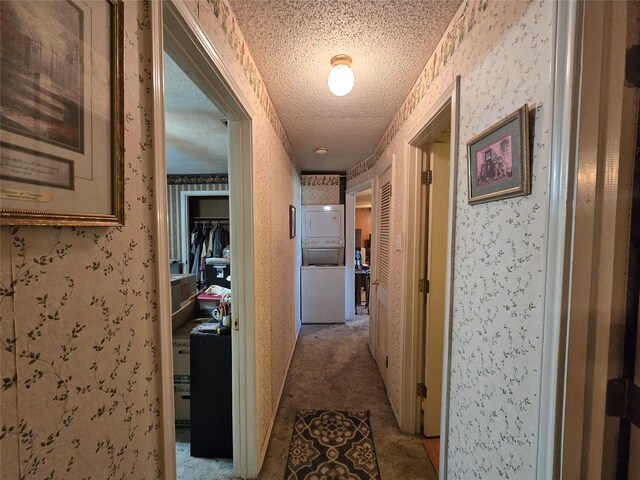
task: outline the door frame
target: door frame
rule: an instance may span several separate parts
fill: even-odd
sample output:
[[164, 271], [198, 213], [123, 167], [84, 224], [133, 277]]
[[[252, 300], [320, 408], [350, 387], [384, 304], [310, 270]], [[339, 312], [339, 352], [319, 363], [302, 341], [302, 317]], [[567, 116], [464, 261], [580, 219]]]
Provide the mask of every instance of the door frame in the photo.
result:
[[619, 28], [620, 21], [628, 21], [627, 2], [585, 2], [576, 6], [575, 49], [576, 63], [583, 67], [575, 75], [575, 88], [572, 139], [575, 144], [571, 157], [575, 175], [571, 199], [574, 207], [571, 223], [571, 244], [570, 261], [565, 272], [569, 282], [567, 311], [563, 334], [564, 345], [560, 366], [563, 380], [558, 400], [563, 410], [558, 420], [559, 439], [554, 472], [559, 478], [615, 478], [618, 418], [605, 416], [607, 379], [619, 376], [626, 292], [626, 274], [628, 249], [635, 141], [635, 127], [638, 93], [624, 87], [625, 73], [626, 28]]
[[[347, 299], [355, 299], [355, 263], [349, 260], [355, 258], [355, 225], [356, 203], [355, 198], [357, 193], [370, 189], [373, 193], [373, 179], [371, 179], [360, 183], [346, 190], [345, 195], [345, 211], [347, 232], [351, 232], [346, 236], [345, 256], [346, 274], [348, 278], [346, 292]], [[354, 318], [355, 312], [355, 305], [354, 308], [347, 307], [347, 312], [352, 315], [345, 318]], [[370, 318], [370, 340], [371, 338], [371, 316]], [[373, 217], [371, 230], [373, 235]], [[373, 198], [372, 200], [372, 217], [373, 215]], [[346, 304], [349, 305], [349, 300]]]
[[[370, 333], [370, 337], [372, 354], [381, 375], [388, 397], [389, 381], [388, 375], [390, 330], [390, 304], [388, 307], [385, 360], [384, 370], [378, 362], [379, 351], [377, 347], [380, 331], [378, 320], [378, 291], [377, 286], [379, 262], [379, 244], [380, 228], [378, 216], [381, 212], [381, 190], [380, 179], [389, 171], [391, 191], [389, 210], [389, 272], [391, 276], [394, 239], [393, 219], [394, 215], [394, 202], [393, 193], [397, 180], [397, 165], [396, 154], [391, 154], [391, 160], [383, 163], [384, 167], [377, 172], [371, 180], [372, 186], [371, 236], [372, 234], [369, 303], [369, 311], [370, 325], [374, 326]], [[390, 289], [387, 287], [387, 295], [389, 303], [391, 298]], [[393, 402], [391, 408], [394, 409]]]
[[188, 273], [189, 263], [189, 240], [190, 228], [188, 210], [188, 202], [190, 197], [221, 196], [230, 196], [230, 191], [227, 189], [223, 190], [186, 190], [180, 192], [180, 209], [182, 221], [180, 227], [180, 233], [182, 245], [181, 253], [183, 262], [186, 266], [185, 273]]
[[416, 393], [416, 384], [422, 381], [424, 338], [424, 328], [421, 317], [421, 294], [417, 291], [420, 278], [421, 232], [421, 210], [422, 188], [421, 177], [422, 169], [423, 147], [429, 140], [430, 136], [438, 133], [445, 110], [449, 110], [448, 114], [451, 124], [449, 187], [449, 206], [447, 232], [447, 260], [445, 294], [443, 381], [441, 409], [440, 472], [446, 472], [449, 403], [450, 353], [454, 268], [456, 196], [459, 132], [460, 76], [457, 76], [455, 80], [409, 133], [404, 143], [405, 163], [404, 189], [406, 193], [404, 205], [404, 229], [406, 233], [404, 274], [403, 281], [403, 304], [405, 311], [400, 314], [404, 320], [402, 370], [402, 385], [399, 423], [402, 432], [419, 433], [421, 429], [420, 412], [420, 399]]
[[[232, 371], [234, 475], [245, 478], [257, 477], [259, 464], [256, 425], [255, 354], [254, 349], [255, 329], [253, 323], [255, 307], [253, 295], [254, 273], [254, 249], [252, 179], [252, 120], [255, 116], [250, 104], [195, 16], [184, 0], [168, 0], [163, 2], [150, 2], [152, 49], [153, 107], [152, 123], [154, 143], [155, 234], [157, 266], [159, 349], [161, 380], [161, 402], [162, 468], [166, 479], [172, 480], [176, 477], [174, 416], [172, 340], [171, 322], [167, 321], [171, 314], [169, 275], [168, 224], [164, 118], [163, 57], [165, 42], [185, 52], [215, 95], [217, 105], [229, 121], [229, 158], [236, 160], [229, 163], [230, 218], [234, 226], [231, 235], [232, 246], [240, 252], [231, 266], [232, 275], [237, 288], [233, 290], [234, 316], [232, 323], [242, 319], [241, 328], [232, 333]], [[246, 293], [240, 296], [239, 291]]]

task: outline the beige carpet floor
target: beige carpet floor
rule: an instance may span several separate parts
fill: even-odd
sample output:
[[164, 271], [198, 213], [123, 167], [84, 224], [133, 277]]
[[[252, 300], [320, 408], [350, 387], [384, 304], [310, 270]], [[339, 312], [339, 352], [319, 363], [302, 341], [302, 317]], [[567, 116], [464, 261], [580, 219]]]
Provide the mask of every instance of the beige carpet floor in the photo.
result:
[[[420, 436], [404, 434], [400, 432], [388, 400], [382, 379], [368, 347], [368, 315], [357, 315], [355, 320], [346, 324], [330, 325], [303, 325], [294, 354], [270, 439], [265, 461], [259, 476], [260, 480], [283, 479], [295, 415], [297, 408], [348, 410], [369, 409], [371, 425], [382, 480], [436, 480], [437, 476], [428, 458]], [[181, 433], [177, 444], [178, 480], [224, 480], [233, 478], [231, 462], [192, 458], [188, 455], [188, 430]]]
[[384, 385], [368, 346], [368, 315], [358, 315], [355, 320], [343, 325], [303, 325], [293, 358], [271, 436], [264, 464], [258, 479], [283, 479], [296, 408], [348, 410], [368, 409], [381, 476], [382, 480], [438, 479], [428, 458], [420, 436], [400, 433], [386, 394]]

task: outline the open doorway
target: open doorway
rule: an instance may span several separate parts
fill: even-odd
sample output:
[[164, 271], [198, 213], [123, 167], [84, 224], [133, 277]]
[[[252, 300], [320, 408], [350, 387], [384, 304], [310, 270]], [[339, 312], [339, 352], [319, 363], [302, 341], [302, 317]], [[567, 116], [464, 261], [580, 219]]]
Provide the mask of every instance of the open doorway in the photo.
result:
[[421, 271], [419, 289], [423, 295], [420, 307], [420, 319], [424, 329], [422, 355], [422, 380], [420, 384], [422, 431], [425, 445], [429, 458], [437, 474], [439, 470], [440, 440], [444, 342], [446, 293], [448, 232], [451, 141], [451, 124], [445, 120], [434, 134], [421, 146], [423, 179], [421, 191], [420, 254], [420, 267]]
[[375, 221], [374, 217], [375, 207], [372, 200], [373, 182], [368, 181], [347, 190], [345, 200], [345, 214], [347, 231], [345, 253], [345, 262], [347, 279], [346, 286], [347, 299], [353, 299], [346, 302], [346, 319], [363, 320], [368, 327], [369, 347], [373, 356], [375, 349], [375, 329], [370, 319], [369, 308], [371, 279], [370, 273], [374, 258], [372, 247], [375, 228]]
[[354, 254], [355, 270], [355, 294], [354, 303], [356, 310], [356, 315], [369, 315], [370, 266], [371, 258], [371, 232], [372, 190], [368, 189], [355, 194], [355, 250]]
[[195, 72], [192, 63], [178, 51], [169, 44], [164, 51], [164, 86], [165, 140], [168, 210], [168, 231], [170, 258], [172, 306], [172, 325], [176, 470], [177, 479], [213, 477], [218, 478], [233, 478], [232, 365], [230, 314], [231, 303], [231, 221], [229, 203], [228, 121], [216, 104], [216, 95], [206, 80]]
[[[253, 243], [253, 204], [248, 200], [252, 184], [251, 108], [192, 12], [184, 3], [168, 1], [151, 5], [153, 41], [154, 110], [152, 121], [156, 175], [154, 182], [158, 223], [155, 233], [158, 258], [167, 260], [158, 262], [158, 312], [160, 336], [159, 354], [162, 377], [162, 475], [169, 480], [176, 478], [176, 383], [173, 353], [185, 345], [176, 345], [174, 331], [179, 323], [186, 324], [194, 318], [214, 318], [214, 307], [220, 308], [220, 297], [202, 305], [197, 298], [210, 277], [201, 267], [212, 267], [214, 276], [232, 283], [230, 302], [223, 296], [225, 306], [232, 305], [226, 336], [217, 331], [199, 344], [197, 356], [194, 338], [189, 331], [189, 370], [190, 390], [186, 394], [190, 412], [189, 451], [194, 444], [194, 424], [201, 428], [200, 444], [206, 448], [216, 447], [218, 451], [199, 451], [198, 457], [226, 457], [217, 464], [206, 459], [206, 468], [194, 478], [254, 478], [257, 474], [259, 461], [256, 441], [255, 396], [255, 366], [252, 356], [245, 354], [254, 343], [254, 309], [252, 289], [245, 287], [253, 282], [253, 250], [247, 247]], [[165, 131], [170, 115], [164, 113], [182, 92], [164, 92], [165, 63], [172, 69], [171, 61], [180, 70], [173, 73], [188, 77], [198, 89], [192, 93], [201, 97], [183, 117], [199, 117], [206, 114], [209, 121], [202, 121], [205, 127], [217, 129], [219, 138], [227, 140], [216, 163], [210, 152], [203, 155], [208, 163], [207, 175], [211, 191], [201, 192], [202, 187], [189, 187], [189, 177], [197, 173], [175, 173], [187, 192], [168, 186], [167, 158], [173, 149], [194, 154], [202, 153], [209, 138], [180, 143], [180, 134], [173, 138], [170, 127]], [[191, 241], [197, 222], [225, 224], [229, 239], [222, 241], [228, 251], [219, 252], [220, 258], [229, 257], [228, 247], [233, 253], [233, 261], [225, 265], [209, 264], [203, 256], [185, 254], [181, 245]], [[190, 294], [192, 283], [185, 287], [187, 298], [186, 304], [179, 296], [179, 311], [186, 316], [173, 321], [170, 269], [189, 271], [195, 266], [199, 272], [196, 276], [195, 296]], [[211, 414], [224, 409], [224, 434], [219, 434], [220, 425], [214, 424]], [[202, 422], [194, 421], [196, 397], [201, 399]], [[169, 228], [170, 209], [181, 218]], [[196, 389], [196, 369], [203, 380], [201, 390]], [[220, 365], [220, 378], [211, 368]], [[215, 137], [211, 129], [200, 136]], [[200, 354], [204, 360], [192, 362]], [[213, 338], [221, 345], [211, 345]], [[224, 437], [224, 450], [219, 444]]]
[[406, 189], [405, 212], [406, 250], [404, 281], [404, 308], [406, 319], [404, 334], [406, 352], [403, 368], [406, 379], [403, 386], [404, 396], [400, 411], [400, 423], [406, 431], [423, 435], [429, 457], [436, 471], [446, 471], [449, 365], [452, 308], [451, 303], [454, 264], [455, 238], [455, 199], [456, 193], [459, 119], [460, 77], [455, 81], [410, 133], [406, 146], [409, 159], [404, 176]]

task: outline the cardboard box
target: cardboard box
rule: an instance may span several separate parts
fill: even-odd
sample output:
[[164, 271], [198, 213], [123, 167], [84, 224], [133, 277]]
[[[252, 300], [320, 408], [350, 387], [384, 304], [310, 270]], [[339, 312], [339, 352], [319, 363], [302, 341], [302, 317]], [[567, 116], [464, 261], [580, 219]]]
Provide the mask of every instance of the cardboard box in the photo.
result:
[[172, 313], [174, 313], [180, 309], [182, 304], [190, 298], [196, 291], [196, 274], [174, 274], [170, 276], [171, 284]]
[[172, 331], [175, 332], [180, 328], [184, 326], [191, 321], [201, 315], [198, 315], [199, 309], [199, 305], [196, 298], [196, 294], [188, 300], [182, 308], [176, 312], [172, 314], [171, 318], [172, 326]]
[[175, 421], [176, 426], [190, 426], [190, 384], [175, 383], [174, 388]]
[[189, 322], [184, 326], [173, 332], [173, 356], [174, 378], [174, 383], [189, 383], [190, 367], [190, 334], [193, 329], [202, 323], [209, 320], [208, 318], [198, 318]]

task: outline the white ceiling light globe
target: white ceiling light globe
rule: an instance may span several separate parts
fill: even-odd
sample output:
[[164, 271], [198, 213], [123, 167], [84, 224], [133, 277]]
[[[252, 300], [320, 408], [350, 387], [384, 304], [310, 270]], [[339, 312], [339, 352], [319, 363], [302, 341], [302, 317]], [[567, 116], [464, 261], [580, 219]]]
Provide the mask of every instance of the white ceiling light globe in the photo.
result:
[[343, 96], [349, 93], [353, 88], [355, 81], [355, 77], [353, 71], [349, 66], [342, 64], [338, 64], [333, 67], [328, 78], [328, 87], [333, 94], [337, 96]]

